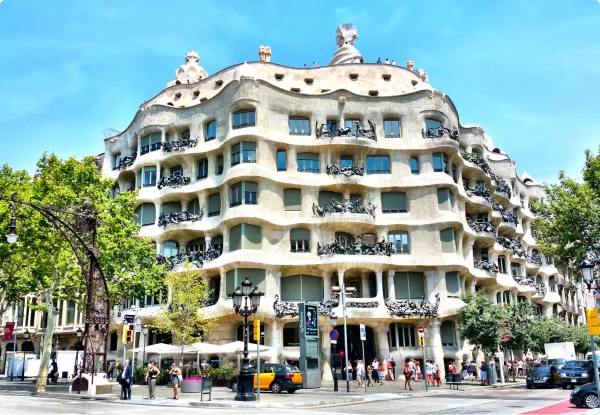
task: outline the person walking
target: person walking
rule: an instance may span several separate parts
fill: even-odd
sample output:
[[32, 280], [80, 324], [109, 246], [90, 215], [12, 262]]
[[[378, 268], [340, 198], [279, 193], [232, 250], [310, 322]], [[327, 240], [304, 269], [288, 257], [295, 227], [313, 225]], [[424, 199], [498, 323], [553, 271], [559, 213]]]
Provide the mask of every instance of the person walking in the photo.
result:
[[396, 371], [395, 373], [396, 367], [396, 363], [392, 357], [391, 360], [392, 374], [393, 380], [396, 380]]
[[463, 380], [467, 380], [468, 376], [468, 362], [464, 360], [461, 363], [461, 372], [462, 378]]
[[366, 370], [367, 372], [367, 387], [372, 386], [370, 387], [374, 387], [373, 378], [373, 367], [370, 365], [369, 364]]
[[481, 376], [481, 385], [484, 386], [488, 384], [488, 375], [489, 367], [487, 363], [488, 362], [482, 361], [481, 364], [480, 368]]
[[433, 372], [433, 368], [431, 363], [430, 360], [426, 360], [425, 362], [425, 366], [426, 380], [428, 386], [433, 386], [433, 378], [432, 374]]
[[391, 360], [388, 360], [387, 363], [387, 367], [388, 371], [387, 380], [390, 381], [394, 381], [395, 379], [395, 378], [392, 373], [392, 364]]
[[421, 382], [422, 380], [422, 373], [421, 366], [419, 361], [416, 361], [415, 366], [415, 370], [416, 382]]
[[375, 358], [372, 363], [372, 369], [373, 379], [374, 383], [379, 383], [379, 363], [376, 358]]
[[411, 382], [412, 375], [410, 372], [409, 367], [409, 363], [406, 363], [404, 369], [404, 375], [405, 381], [404, 390], [408, 390], [407, 389], [412, 391]]
[[130, 364], [129, 360], [125, 360], [124, 365], [123, 372], [121, 378], [121, 400], [131, 400], [131, 385], [133, 381], [133, 377], [132, 368]]
[[147, 398], [151, 400], [155, 399], [155, 395], [156, 383], [157, 379], [160, 374], [160, 370], [156, 367], [154, 361], [150, 361], [148, 365], [148, 370], [146, 374], [145, 379], [148, 385], [148, 391], [149, 397]]
[[346, 376], [349, 383], [350, 388], [353, 388], [353, 368], [351, 362], [348, 362], [348, 365], [346, 369]]
[[110, 380], [114, 378], [115, 364], [116, 363], [112, 362], [109, 365], [108, 373], [107, 374], [107, 378]]
[[436, 387], [440, 387], [442, 383], [441, 380], [441, 369], [440, 367], [436, 362], [434, 372]]
[[171, 379], [173, 390], [174, 395], [172, 399], [177, 400], [179, 399], [179, 385], [181, 382], [181, 370], [175, 361], [174, 363], [173, 361], [171, 368], [169, 372]]
[[414, 380], [415, 374], [416, 373], [415, 368], [415, 362], [413, 358], [411, 358], [408, 363], [408, 368], [410, 373], [411, 379], [412, 380]]
[[358, 360], [356, 368], [356, 375], [359, 389], [364, 387], [365, 371], [364, 364], [362, 360]]

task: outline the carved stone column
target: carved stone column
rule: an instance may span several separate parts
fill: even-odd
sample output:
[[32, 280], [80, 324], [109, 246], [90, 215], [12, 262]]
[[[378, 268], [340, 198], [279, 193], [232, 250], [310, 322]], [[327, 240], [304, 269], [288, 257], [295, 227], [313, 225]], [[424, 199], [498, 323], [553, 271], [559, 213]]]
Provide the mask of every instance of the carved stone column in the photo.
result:
[[331, 285], [332, 276], [330, 272], [324, 272], [322, 273], [323, 283], [323, 296], [324, 300], [330, 300], [332, 296], [331, 289], [332, 283]]
[[475, 293], [476, 291], [476, 281], [472, 280], [474, 281], [471, 281], [469, 285], [469, 289], [471, 293]]
[[157, 185], [161, 178], [161, 164], [162, 163], [158, 162], [156, 164], [156, 184], [157, 182]]
[[425, 343], [428, 344], [427, 349], [427, 356], [440, 366], [441, 372], [441, 378], [444, 380], [445, 376], [444, 353], [441, 338], [441, 333], [440, 329], [441, 323], [440, 319], [436, 319], [431, 322], [430, 326], [429, 335], [429, 341]]
[[377, 354], [376, 358], [381, 362], [389, 357], [390, 353], [389, 344], [387, 335], [388, 329], [387, 325], [383, 326], [375, 327], [376, 345]]
[[362, 274], [361, 272], [361, 290], [362, 298], [370, 298], [369, 285], [369, 276], [367, 273], [363, 272]]
[[435, 300], [435, 271], [425, 271], [424, 273], [426, 281], [426, 295], [428, 300], [433, 303]]
[[333, 380], [332, 372], [330, 364], [331, 358], [331, 341], [329, 336], [329, 332], [333, 329], [329, 321], [325, 323], [323, 322], [327, 319], [322, 318], [320, 325], [321, 348], [324, 352], [326, 357], [324, 362], [322, 362], [322, 380], [329, 381]]
[[188, 203], [190, 202], [187, 201], [183, 201], [182, 200], [181, 205], [182, 212], [187, 212], [188, 207]]
[[473, 266], [473, 261], [474, 257], [473, 252], [474, 244], [474, 240], [467, 240], [465, 243], [463, 254], [467, 266]]
[[395, 270], [389, 270], [388, 273], [388, 298], [396, 300], [395, 289], [395, 284], [394, 280], [395, 274]]
[[342, 288], [344, 287], [344, 277], [345, 271], [338, 271], [338, 286]]
[[293, 172], [297, 172], [297, 155], [295, 147], [291, 147], [287, 150], [287, 154], [288, 158], [287, 161], [287, 165], [288, 171]]
[[180, 253], [184, 253], [186, 252], [187, 242], [185, 241], [179, 241], [178, 243], [179, 247], [179, 251]]
[[[376, 274], [376, 284], [377, 288], [376, 297], [378, 299], [383, 300], [383, 272], [381, 271], [377, 271]], [[389, 347], [388, 350], [389, 352]]]
[[162, 203], [158, 202], [157, 202], [155, 204], [155, 224], [158, 224], [158, 220], [160, 213], [161, 215], [162, 207]]
[[165, 128], [161, 128], [161, 142], [163, 145], [166, 141], [166, 130]]
[[272, 296], [274, 299], [275, 294], [279, 295], [280, 299], [282, 297], [281, 288], [281, 283], [282, 273], [281, 271], [277, 271], [273, 273], [273, 276], [276, 289], [276, 293], [273, 295]]
[[270, 325], [271, 333], [271, 348], [272, 346], [271, 356], [269, 362], [272, 363], [278, 363], [278, 357], [283, 351], [282, 345], [283, 329], [283, 325], [278, 319], [273, 319]]
[[156, 242], [156, 255], [161, 255], [162, 253], [162, 242]]
[[497, 299], [497, 295], [498, 291], [497, 290], [493, 290], [495, 291], [492, 291], [491, 296], [492, 294], [492, 304], [496, 305], [498, 304]]
[[212, 237], [210, 236], [206, 236], [205, 239], [205, 252], [211, 245], [212, 247]]

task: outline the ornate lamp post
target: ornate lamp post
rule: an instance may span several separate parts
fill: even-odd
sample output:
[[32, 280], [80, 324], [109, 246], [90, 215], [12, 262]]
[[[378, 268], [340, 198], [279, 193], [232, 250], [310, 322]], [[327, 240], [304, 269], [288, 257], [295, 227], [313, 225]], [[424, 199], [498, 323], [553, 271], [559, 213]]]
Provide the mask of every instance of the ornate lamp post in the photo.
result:
[[[23, 349], [23, 344], [22, 344], [21, 348], [23, 353], [23, 365], [22, 372], [21, 381], [24, 381], [25, 373], [25, 352]], [[29, 330], [28, 332], [27, 328], [23, 335], [24, 339], [24, 343], [29, 339], [30, 335]]]
[[17, 205], [28, 207], [40, 213], [62, 236], [69, 243], [80, 267], [86, 275], [87, 286], [86, 293], [86, 310], [84, 330], [81, 337], [83, 345], [83, 360], [79, 371], [77, 367], [78, 353], [76, 357], [76, 366], [73, 373], [89, 373], [92, 380], [97, 367], [104, 368], [106, 360], [108, 326], [110, 322], [110, 303], [107, 282], [98, 260], [100, 254], [95, 246], [97, 229], [101, 224], [97, 217], [97, 212], [93, 212], [88, 203], [88, 199], [84, 199], [82, 205], [70, 211], [61, 210], [21, 200], [17, 193], [13, 193], [10, 198], [0, 197], [0, 201], [8, 202], [12, 214], [9, 224], [9, 233], [6, 237], [9, 244], [16, 244], [19, 236], [16, 234], [17, 224], [15, 213]]
[[[83, 331], [79, 327], [76, 332], [77, 340], [77, 348], [76, 359], [78, 358], [81, 345], [81, 340], [83, 333]], [[81, 384], [79, 381], [77, 384], [77, 393], [80, 394]], [[77, 360], [75, 363], [75, 367], [76, 369], [80, 369], [80, 364], [79, 366]], [[80, 374], [78, 373], [74, 373], [74, 377]]]
[[[337, 339], [333, 345], [333, 353], [331, 356], [331, 365], [333, 369], [333, 377], [334, 391], [338, 391], [338, 379], [337, 374], [336, 361], [335, 357], [337, 356]], [[333, 312], [332, 311], [330, 318], [332, 326], [334, 330], [337, 325], [337, 315]]]
[[241, 401], [256, 401], [256, 396], [254, 392], [252, 367], [250, 366], [248, 356], [248, 344], [249, 338], [248, 321], [248, 317], [256, 312], [260, 304], [260, 299], [263, 293], [259, 291], [257, 286], [253, 287], [251, 282], [247, 277], [241, 284], [241, 288], [237, 287], [231, 295], [233, 299], [233, 307], [236, 313], [244, 317], [243, 333], [244, 335], [244, 347], [242, 363], [238, 377], [238, 390], [234, 400]]
[[144, 325], [142, 328], [142, 332], [144, 336], [143, 347], [143, 355], [142, 366], [144, 366], [145, 362], [145, 348], [147, 341], [148, 330], [148, 325]]
[[586, 253], [583, 260], [579, 265], [579, 267], [582, 273], [583, 279], [587, 286], [590, 291], [593, 289], [593, 285], [595, 281], [594, 274], [594, 268], [600, 268], [600, 245], [599, 245]]

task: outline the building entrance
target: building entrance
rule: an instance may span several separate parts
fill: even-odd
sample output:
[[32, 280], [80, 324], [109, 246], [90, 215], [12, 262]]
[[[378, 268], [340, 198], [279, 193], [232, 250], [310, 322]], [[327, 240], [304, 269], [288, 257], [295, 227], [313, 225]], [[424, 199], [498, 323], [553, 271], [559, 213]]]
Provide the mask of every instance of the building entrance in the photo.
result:
[[[347, 325], [348, 343], [348, 360], [353, 366], [355, 369], [357, 360], [362, 358], [362, 347], [360, 337], [360, 325]], [[375, 342], [373, 330], [367, 326], [366, 329], [366, 336], [367, 338], [364, 345], [365, 359], [365, 369], [373, 360], [376, 357], [380, 360], [385, 357], [375, 356]], [[339, 352], [342, 351], [346, 352], [344, 349], [344, 328], [342, 324], [335, 327], [339, 334], [336, 350], [337, 357], [333, 355], [334, 346], [332, 345], [331, 353], [338, 368], [344, 368], [345, 362], [345, 356], [343, 359], [339, 359]], [[345, 370], [342, 370], [342, 377], [345, 381]]]

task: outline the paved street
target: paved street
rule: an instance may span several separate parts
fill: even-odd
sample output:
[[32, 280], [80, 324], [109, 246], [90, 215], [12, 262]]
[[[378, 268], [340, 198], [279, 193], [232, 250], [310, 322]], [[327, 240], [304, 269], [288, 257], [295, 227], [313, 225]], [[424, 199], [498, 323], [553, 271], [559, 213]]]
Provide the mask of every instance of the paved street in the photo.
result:
[[[479, 414], [487, 413], [508, 414], [520, 414], [532, 411], [537, 414], [591, 413], [591, 411], [571, 407], [566, 401], [571, 391], [558, 389], [550, 390], [527, 390], [523, 387], [496, 389], [470, 389], [457, 391], [437, 390], [429, 394], [405, 394], [377, 393], [369, 394], [374, 399], [382, 399], [373, 402], [329, 405], [312, 408], [285, 408], [286, 414], [314, 413], [323, 415], [344, 413], [351, 414]], [[177, 407], [172, 409], [167, 406], [176, 403], [165, 397], [152, 401], [143, 400], [140, 396], [127, 403], [119, 401], [94, 401], [75, 399], [59, 399], [51, 397], [34, 397], [24, 393], [20, 395], [9, 391], [4, 391], [0, 396], [0, 406], [5, 414], [48, 414], [59, 415], [82, 414], [115, 414], [126, 413], [130, 415], [160, 413], [167, 411], [175, 411], [185, 413], [221, 414], [226, 413], [263, 413], [272, 414], [281, 413], [282, 408], [262, 408], [258, 409], [244, 408], [191, 408], [180, 400]], [[302, 390], [304, 400], [326, 395], [325, 391], [311, 392]], [[290, 395], [270, 395], [268, 401], [287, 400]]]

